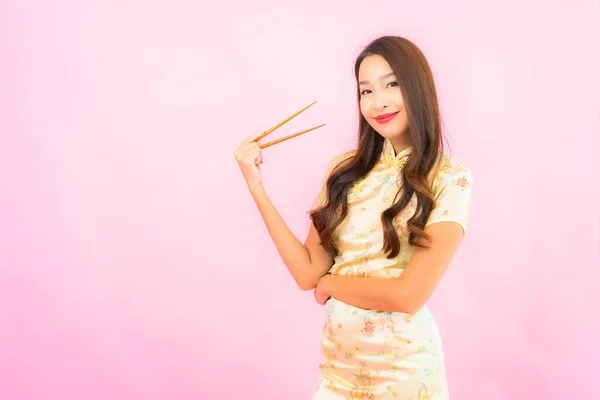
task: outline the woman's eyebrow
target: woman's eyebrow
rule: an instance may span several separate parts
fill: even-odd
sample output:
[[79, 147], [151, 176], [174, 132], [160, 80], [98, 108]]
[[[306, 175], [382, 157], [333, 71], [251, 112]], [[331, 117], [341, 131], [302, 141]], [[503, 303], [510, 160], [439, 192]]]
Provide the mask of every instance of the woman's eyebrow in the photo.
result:
[[[382, 80], [394, 75], [396, 74], [394, 72], [390, 72], [390, 73], [385, 74], [380, 77], [380, 80]], [[371, 83], [367, 80], [363, 81], [361, 81], [360, 80], [359, 85], [367, 85]]]

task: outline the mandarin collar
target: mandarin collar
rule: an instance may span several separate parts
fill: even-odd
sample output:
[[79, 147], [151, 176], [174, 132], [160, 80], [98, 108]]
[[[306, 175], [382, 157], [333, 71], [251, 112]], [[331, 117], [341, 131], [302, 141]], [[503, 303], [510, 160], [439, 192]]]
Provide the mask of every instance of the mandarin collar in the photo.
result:
[[397, 167], [397, 168], [401, 168], [405, 165], [408, 158], [412, 151], [412, 146], [406, 148], [396, 154], [392, 143], [389, 138], [384, 138], [384, 144], [382, 152], [382, 160], [388, 165], [393, 165]]

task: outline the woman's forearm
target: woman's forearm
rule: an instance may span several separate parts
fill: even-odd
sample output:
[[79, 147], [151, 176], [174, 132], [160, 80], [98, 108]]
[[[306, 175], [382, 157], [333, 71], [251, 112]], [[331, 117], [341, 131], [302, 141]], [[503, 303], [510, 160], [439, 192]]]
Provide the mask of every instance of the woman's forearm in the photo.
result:
[[410, 314], [417, 311], [420, 305], [415, 303], [409, 296], [405, 295], [400, 284], [401, 282], [396, 278], [385, 278], [363, 277], [331, 275], [325, 275], [319, 283], [320, 289], [326, 294], [348, 304], [358, 307], [371, 310], [401, 312]]
[[319, 268], [312, 265], [309, 251], [305, 246], [292, 232], [268, 196], [263, 186], [261, 185], [249, 189], [263, 219], [269, 233], [281, 257], [299, 288], [303, 290], [308, 290], [314, 288], [322, 274], [319, 273]]

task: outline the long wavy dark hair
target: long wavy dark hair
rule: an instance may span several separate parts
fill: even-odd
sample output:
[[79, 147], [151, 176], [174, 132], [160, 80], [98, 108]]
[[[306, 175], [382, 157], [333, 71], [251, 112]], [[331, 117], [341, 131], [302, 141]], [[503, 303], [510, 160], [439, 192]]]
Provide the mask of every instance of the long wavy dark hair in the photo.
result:
[[[355, 76], [358, 83], [359, 67], [365, 58], [372, 55], [382, 56], [388, 63], [398, 79], [408, 118], [408, 133], [412, 142], [412, 150], [402, 172], [402, 187], [391, 207], [382, 212], [381, 217], [384, 233], [384, 250], [390, 259], [398, 256], [400, 249], [400, 239], [393, 223], [395, 217], [409, 205], [412, 198], [416, 196], [416, 210], [407, 223], [409, 245], [424, 247], [430, 238], [424, 231], [424, 227], [435, 202], [428, 178], [438, 159], [438, 154], [443, 151], [441, 124], [436, 90], [432, 73], [424, 54], [415, 44], [405, 38], [392, 36], [385, 36], [372, 41], [358, 56], [355, 63]], [[339, 255], [334, 238], [335, 229], [341, 224], [348, 214], [348, 193], [352, 186], [368, 174], [380, 158], [383, 148], [385, 139], [373, 129], [359, 111], [359, 123], [358, 144], [355, 154], [336, 168], [326, 181], [326, 202], [308, 213], [319, 233], [322, 245], [333, 256]], [[358, 101], [360, 102], [360, 91], [357, 84]]]

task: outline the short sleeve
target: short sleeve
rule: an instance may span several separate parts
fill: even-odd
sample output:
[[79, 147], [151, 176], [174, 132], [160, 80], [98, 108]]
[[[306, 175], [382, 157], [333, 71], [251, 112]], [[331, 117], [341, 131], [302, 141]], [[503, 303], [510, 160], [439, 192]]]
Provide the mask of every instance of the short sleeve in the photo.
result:
[[327, 180], [337, 167], [341, 165], [341, 163], [349, 159], [353, 156], [354, 151], [344, 153], [333, 158], [328, 165], [326, 173], [322, 181], [318, 195], [314, 204], [313, 208], [321, 207], [325, 205], [327, 198]]
[[440, 222], [452, 221], [458, 223], [462, 227], [464, 232], [466, 232], [469, 218], [472, 177], [470, 171], [462, 166], [454, 165], [443, 169], [434, 181], [433, 188], [436, 203], [434, 208], [430, 214], [425, 226]]

